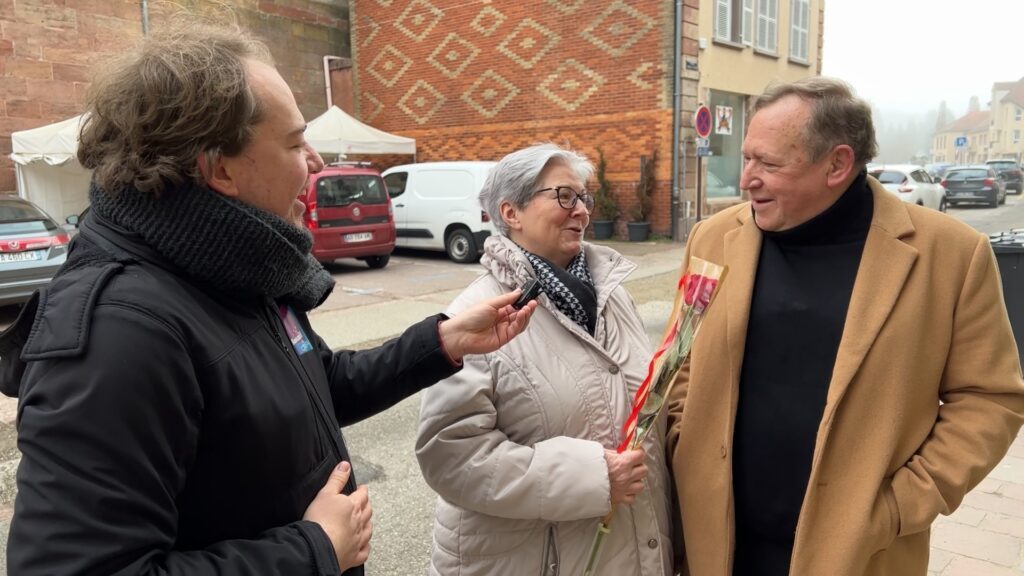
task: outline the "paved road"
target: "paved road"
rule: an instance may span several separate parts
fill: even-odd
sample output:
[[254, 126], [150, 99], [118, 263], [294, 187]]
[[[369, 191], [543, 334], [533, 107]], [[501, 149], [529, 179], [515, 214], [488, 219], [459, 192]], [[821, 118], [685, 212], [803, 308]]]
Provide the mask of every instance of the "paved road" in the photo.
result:
[[[434, 496], [422, 480], [413, 452], [419, 401], [418, 394], [388, 411], [344, 430], [353, 454], [357, 476], [368, 485], [375, 510], [375, 536], [367, 573], [385, 576], [406, 576], [423, 573], [429, 547]], [[483, 270], [477, 265], [455, 265], [436, 253], [398, 251], [384, 270], [369, 270], [362, 263], [342, 261], [331, 268], [338, 285], [331, 297], [310, 319], [332, 347], [368, 347], [394, 335], [414, 321], [441, 310], [468, 282]], [[930, 576], [1024, 576], [1024, 437], [1020, 437], [999, 467], [966, 500], [954, 516], [939, 518], [934, 527]], [[627, 285], [640, 310], [653, 340], [658, 337], [667, 314], [683, 245], [655, 243], [637, 244], [613, 243], [641, 266]], [[967, 207], [951, 209], [950, 213], [980, 230], [990, 233], [1024, 226], [1024, 199], [1011, 195], [1006, 206], [996, 209]], [[2, 556], [10, 510], [0, 505], [0, 576], [4, 573]], [[13, 401], [0, 398], [0, 430], [13, 421]], [[0, 308], [0, 323], [13, 319], [13, 311]]]

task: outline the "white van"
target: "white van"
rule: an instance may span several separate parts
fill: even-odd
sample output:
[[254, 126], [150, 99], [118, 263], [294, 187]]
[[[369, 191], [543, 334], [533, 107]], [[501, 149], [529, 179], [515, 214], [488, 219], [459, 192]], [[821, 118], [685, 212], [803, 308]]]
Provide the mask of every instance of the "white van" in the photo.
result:
[[392, 167], [382, 173], [393, 206], [396, 231], [396, 246], [445, 251], [451, 260], [461, 263], [475, 262], [482, 252], [484, 239], [493, 233], [494, 229], [487, 215], [480, 206], [478, 196], [486, 178], [496, 161], [458, 161], [410, 164]]

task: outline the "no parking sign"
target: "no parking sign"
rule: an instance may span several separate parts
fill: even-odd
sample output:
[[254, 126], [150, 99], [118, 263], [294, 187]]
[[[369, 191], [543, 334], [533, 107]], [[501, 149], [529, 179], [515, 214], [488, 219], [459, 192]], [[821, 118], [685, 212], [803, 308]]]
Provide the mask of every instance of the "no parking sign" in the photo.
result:
[[712, 127], [712, 117], [710, 109], [706, 106], [700, 105], [697, 109], [694, 115], [694, 124], [697, 134], [701, 138], [706, 138], [710, 135]]

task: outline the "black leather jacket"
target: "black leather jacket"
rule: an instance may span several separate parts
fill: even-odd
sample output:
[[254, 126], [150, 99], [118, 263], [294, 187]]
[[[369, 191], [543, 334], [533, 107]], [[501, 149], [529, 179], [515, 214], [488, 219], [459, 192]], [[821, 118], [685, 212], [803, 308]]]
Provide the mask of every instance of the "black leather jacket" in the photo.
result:
[[[0, 385], [7, 394], [19, 394], [18, 444], [23, 455], [17, 475], [18, 493], [8, 546], [8, 569], [11, 576], [69, 574], [141, 574], [222, 575], [237, 574], [332, 575], [340, 573], [329, 539], [319, 526], [300, 518], [339, 460], [349, 459], [339, 428], [368, 417], [456, 371], [441, 348], [434, 316], [412, 326], [402, 336], [374, 350], [332, 352], [313, 331], [304, 313], [294, 314], [313, 347], [300, 355], [287, 336], [277, 305], [272, 300], [224, 293], [189, 280], [135, 236], [91, 215], [73, 244], [66, 266], [0, 339]], [[355, 489], [354, 475], [345, 491]], [[345, 575], [362, 574], [361, 566]]]

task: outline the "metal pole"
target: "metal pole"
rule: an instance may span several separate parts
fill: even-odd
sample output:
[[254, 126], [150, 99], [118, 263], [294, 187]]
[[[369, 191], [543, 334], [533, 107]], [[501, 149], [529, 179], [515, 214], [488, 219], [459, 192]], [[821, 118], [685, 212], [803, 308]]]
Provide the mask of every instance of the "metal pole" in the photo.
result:
[[695, 222], [699, 222], [702, 220], [703, 210], [702, 179], [702, 156], [698, 155], [696, 159], [697, 166], [696, 167], [696, 189], [695, 193], [696, 199], [696, 215]]
[[671, 211], [671, 238], [679, 241], [678, 232], [679, 206], [680, 199], [679, 170], [681, 115], [681, 56], [680, 51], [682, 27], [682, 0], [675, 0], [673, 43], [673, 110], [672, 133], [672, 158], [671, 197], [670, 201]]
[[330, 60], [338, 58], [334, 56], [326, 55], [323, 58], [323, 70], [326, 94], [326, 109], [329, 110], [333, 104], [332, 87], [329, 64]]
[[148, 4], [148, 0], [141, 0], [141, 11], [142, 27], [143, 35], [147, 37], [149, 30], [149, 21]]

